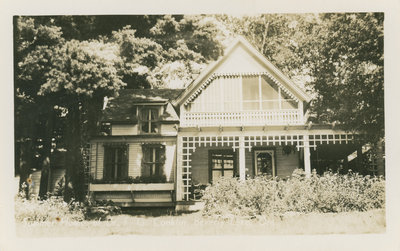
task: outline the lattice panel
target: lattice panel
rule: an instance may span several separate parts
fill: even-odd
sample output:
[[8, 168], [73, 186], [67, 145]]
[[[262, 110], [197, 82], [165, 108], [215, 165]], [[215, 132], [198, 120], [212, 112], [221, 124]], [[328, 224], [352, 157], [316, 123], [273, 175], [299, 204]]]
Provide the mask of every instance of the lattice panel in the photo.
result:
[[189, 200], [191, 184], [191, 157], [192, 153], [196, 150], [196, 147], [219, 146], [223, 147], [225, 146], [229, 146], [235, 149], [239, 147], [239, 136], [203, 136], [201, 137], [182, 137], [182, 171], [183, 189], [184, 199]]
[[244, 139], [245, 148], [247, 149], [251, 149], [252, 147], [263, 146], [286, 145], [303, 145], [303, 135], [275, 135], [273, 136], [245, 136]]
[[335, 144], [342, 144], [355, 143], [361, 140], [362, 136], [354, 134], [316, 134], [314, 135], [309, 135], [309, 139], [310, 145]]
[[[197, 147], [232, 147], [234, 151], [239, 148], [239, 136], [200, 136], [196, 137], [182, 137], [182, 169], [183, 191], [184, 199], [189, 200], [191, 184], [191, 156], [195, 151]], [[303, 147], [305, 139], [304, 135], [293, 134], [295, 135], [279, 135], [257, 136], [244, 136], [244, 148], [251, 150], [252, 147], [262, 146], [289, 145]], [[361, 135], [345, 134], [315, 134], [309, 135], [309, 145], [314, 148], [318, 145], [323, 144], [345, 144], [361, 140]]]

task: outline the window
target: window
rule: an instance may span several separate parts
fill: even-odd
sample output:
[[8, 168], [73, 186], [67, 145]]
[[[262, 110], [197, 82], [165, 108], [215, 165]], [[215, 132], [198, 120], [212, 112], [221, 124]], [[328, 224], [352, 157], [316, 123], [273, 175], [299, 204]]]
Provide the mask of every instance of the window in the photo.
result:
[[142, 176], [151, 177], [160, 177], [165, 174], [163, 172], [165, 160], [165, 147], [162, 145], [144, 145], [143, 148], [143, 163]]
[[256, 175], [264, 175], [275, 176], [276, 174], [275, 165], [274, 150], [258, 150], [254, 152], [255, 166]]
[[142, 108], [141, 111], [140, 115], [141, 127], [141, 132], [144, 133], [158, 133], [159, 131], [158, 113], [158, 109], [156, 108]]
[[265, 78], [261, 76], [254, 77], [243, 77], [242, 83], [242, 87], [243, 93], [242, 92], [243, 110], [254, 110], [267, 110], [290, 109], [297, 109], [297, 103], [292, 99], [285, 94], [280, 87], [273, 83], [267, 82]]
[[128, 177], [128, 163], [127, 146], [125, 145], [113, 146], [104, 146], [104, 180], [118, 180], [123, 179]]
[[243, 77], [242, 83], [243, 87], [242, 89], [243, 91], [243, 109], [246, 110], [259, 110], [259, 81], [258, 77]]
[[235, 173], [235, 166], [236, 164], [234, 152], [230, 150], [224, 150], [222, 151], [210, 151], [209, 155], [210, 167], [210, 182], [215, 181], [219, 178], [223, 176], [228, 177], [233, 177]]

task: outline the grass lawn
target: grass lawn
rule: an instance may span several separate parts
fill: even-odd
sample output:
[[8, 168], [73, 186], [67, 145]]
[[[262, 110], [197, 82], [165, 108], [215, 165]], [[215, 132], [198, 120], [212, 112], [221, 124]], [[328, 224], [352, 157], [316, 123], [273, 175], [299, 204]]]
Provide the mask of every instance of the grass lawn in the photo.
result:
[[64, 221], [49, 223], [16, 223], [17, 237], [23, 237], [92, 236], [123, 235], [259, 235], [282, 234], [351, 234], [374, 233], [384, 233], [386, 227], [384, 210], [373, 210], [365, 212], [333, 213], [289, 214], [282, 217], [268, 218], [247, 219], [231, 218], [219, 219], [202, 216], [200, 212], [176, 215], [165, 214], [155, 214], [151, 215], [138, 212], [131, 212], [111, 217], [109, 221], [62, 222]]

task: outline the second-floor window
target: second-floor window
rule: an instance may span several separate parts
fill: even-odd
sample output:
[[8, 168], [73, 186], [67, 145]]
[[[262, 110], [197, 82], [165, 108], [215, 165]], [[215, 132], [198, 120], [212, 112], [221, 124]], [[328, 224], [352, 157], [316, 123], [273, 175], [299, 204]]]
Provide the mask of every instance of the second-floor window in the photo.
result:
[[210, 112], [263, 111], [275, 111], [291, 109], [298, 109], [298, 103], [293, 99], [278, 85], [264, 76], [260, 75], [256, 76], [251, 75], [247, 76], [220, 77], [213, 80], [194, 101], [190, 102], [186, 110], [192, 112]]
[[159, 117], [158, 114], [159, 112], [157, 108], [142, 108], [140, 112], [140, 128], [142, 133], [159, 133], [159, 120], [158, 122]]

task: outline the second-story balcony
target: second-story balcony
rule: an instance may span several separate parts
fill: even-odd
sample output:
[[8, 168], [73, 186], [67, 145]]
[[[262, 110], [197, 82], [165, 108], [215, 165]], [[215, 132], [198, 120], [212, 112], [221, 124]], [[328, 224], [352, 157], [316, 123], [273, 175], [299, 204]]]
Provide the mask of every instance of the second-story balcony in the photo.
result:
[[185, 127], [190, 127], [223, 126], [254, 126], [277, 125], [299, 125], [304, 124], [304, 119], [299, 109], [286, 109], [284, 110], [253, 111], [249, 111], [209, 112], [184, 112], [181, 116], [181, 122], [180, 126]]

